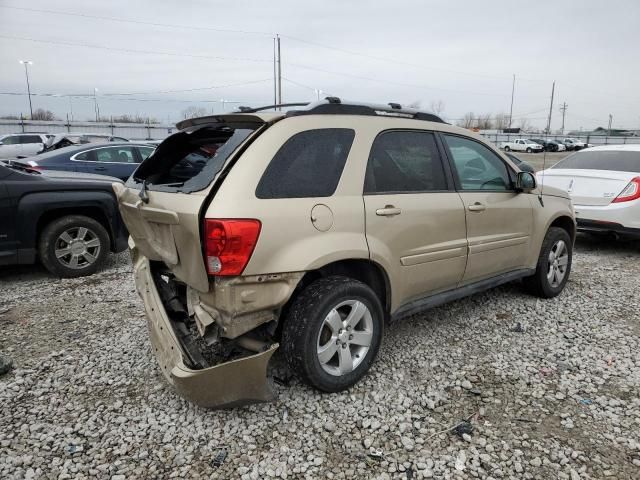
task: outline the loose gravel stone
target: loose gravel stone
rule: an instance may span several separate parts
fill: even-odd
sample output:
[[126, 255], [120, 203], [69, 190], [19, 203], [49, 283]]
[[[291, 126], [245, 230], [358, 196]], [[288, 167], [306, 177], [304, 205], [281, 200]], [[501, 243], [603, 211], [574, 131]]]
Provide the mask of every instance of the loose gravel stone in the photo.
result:
[[[535, 299], [515, 283], [409, 317], [388, 326], [379, 356], [366, 379], [348, 391], [330, 395], [316, 392], [294, 380], [287, 386], [277, 386], [277, 399], [272, 403], [220, 411], [199, 409], [178, 397], [164, 379], [151, 352], [142, 305], [136, 293], [127, 254], [112, 256], [106, 269], [91, 277], [63, 280], [52, 278], [38, 266], [0, 269], [0, 352], [15, 359], [15, 368], [0, 378], [0, 478], [4, 479], [271, 478], [350, 478], [540, 479], [637, 478], [640, 461], [640, 309], [636, 278], [640, 278], [639, 242], [612, 242], [580, 236], [577, 242], [572, 273], [565, 292], [553, 300]], [[457, 435], [452, 430], [467, 418], [474, 431]]]

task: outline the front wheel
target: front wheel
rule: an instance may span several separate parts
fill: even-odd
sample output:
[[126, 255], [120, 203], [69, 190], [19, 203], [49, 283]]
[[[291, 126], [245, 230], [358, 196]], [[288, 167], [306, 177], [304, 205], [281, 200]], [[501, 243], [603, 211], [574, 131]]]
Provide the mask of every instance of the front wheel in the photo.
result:
[[526, 150], [527, 153], [532, 153], [532, 150], [529, 146]]
[[526, 288], [534, 295], [544, 298], [552, 298], [560, 294], [564, 288], [568, 280], [571, 269], [572, 261], [572, 251], [573, 245], [570, 237], [566, 230], [556, 227], [551, 227], [548, 231], [543, 241], [536, 268], [535, 274], [530, 277], [525, 278], [524, 283]]
[[42, 231], [39, 241], [39, 251], [40, 259], [45, 268], [55, 275], [70, 278], [93, 274], [103, 263], [109, 250], [109, 235], [103, 226], [92, 218], [80, 215], [69, 215], [57, 219], [48, 224]]
[[373, 362], [380, 346], [383, 332], [384, 317], [382, 305], [375, 293], [366, 284], [350, 278], [339, 276], [333, 276], [320, 279], [308, 285], [294, 301], [283, 326], [281, 345], [286, 361], [293, 372], [303, 381], [313, 387], [326, 392], [337, 392], [348, 388], [357, 382], [366, 374]]

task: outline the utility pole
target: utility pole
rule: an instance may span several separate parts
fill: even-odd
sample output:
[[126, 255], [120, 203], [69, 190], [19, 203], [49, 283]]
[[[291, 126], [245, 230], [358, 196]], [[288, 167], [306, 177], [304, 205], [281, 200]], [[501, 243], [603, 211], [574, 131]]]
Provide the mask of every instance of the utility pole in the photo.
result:
[[611, 136], [611, 132], [612, 118], [612, 114], [609, 114], [608, 131], [608, 136]]
[[94, 101], [95, 117], [95, 121], [98, 122], [99, 122], [99, 108], [97, 100], [97, 93], [98, 89], [94, 87]]
[[[282, 105], [282, 86], [281, 65], [282, 61], [281, 56], [281, 43], [279, 35], [276, 35], [277, 43], [277, 63], [278, 85], [278, 99], [277, 104]], [[278, 108], [281, 110], [281, 107]]]
[[508, 128], [510, 129], [512, 125], [512, 120], [513, 104], [514, 100], [515, 82], [515, 74], [513, 74], [512, 91], [511, 99], [511, 103], [509, 119], [509, 123]]
[[273, 93], [274, 97], [273, 104], [276, 105], [277, 103], [277, 71], [276, 48], [276, 39], [274, 36], [273, 41]]
[[552, 86], [551, 99], [549, 113], [546, 131], [547, 135], [550, 134], [550, 130], [552, 114], [553, 103], [554, 99], [555, 85], [555, 81], [554, 81]]
[[563, 102], [562, 107], [561, 105], [560, 109], [562, 113], [562, 121], [561, 134], [564, 134], [565, 123], [565, 119], [566, 111], [568, 106], [566, 102]]
[[28, 97], [30, 108], [30, 113], [31, 117], [29, 118], [33, 119], [33, 114], [32, 103], [31, 99], [30, 86], [28, 72], [28, 65], [32, 65], [34, 63], [33, 62], [26, 60], [20, 60], [19, 63], [23, 64], [25, 69], [26, 83], [27, 83]]

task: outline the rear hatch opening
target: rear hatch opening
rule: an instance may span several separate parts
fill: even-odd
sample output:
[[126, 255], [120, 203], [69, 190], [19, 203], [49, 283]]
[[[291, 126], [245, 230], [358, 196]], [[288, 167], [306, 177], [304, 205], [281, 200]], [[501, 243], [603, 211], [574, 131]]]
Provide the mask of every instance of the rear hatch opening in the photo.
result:
[[203, 225], [203, 216], [215, 191], [215, 182], [222, 178], [252, 141], [276, 119], [259, 115], [243, 114], [239, 115], [223, 115], [185, 121], [182, 125], [185, 129], [169, 137], [159, 145], [151, 155], [143, 161], [124, 186], [114, 185], [123, 218], [138, 252], [152, 261], [161, 261], [178, 280], [201, 292], [209, 291], [209, 278], [206, 271], [202, 245]]
[[233, 152], [255, 131], [258, 124], [233, 127], [228, 125], [209, 125], [193, 127], [188, 130], [177, 133], [169, 137], [157, 147], [155, 151], [137, 169], [129, 181], [130, 186], [139, 185], [152, 190], [174, 192], [191, 193], [207, 188], [222, 169]]

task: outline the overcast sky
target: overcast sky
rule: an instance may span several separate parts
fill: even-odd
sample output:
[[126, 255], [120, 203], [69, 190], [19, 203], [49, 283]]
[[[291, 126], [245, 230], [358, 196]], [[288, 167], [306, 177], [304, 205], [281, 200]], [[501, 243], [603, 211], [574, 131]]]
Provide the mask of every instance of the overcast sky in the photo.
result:
[[[204, 107], [209, 111], [222, 112], [221, 99], [247, 105], [271, 104], [273, 97], [273, 34], [282, 35], [283, 100], [306, 101], [316, 98], [314, 90], [358, 101], [411, 103], [419, 101], [426, 110], [432, 101], [444, 101], [444, 117], [452, 121], [468, 112], [496, 114], [509, 111], [513, 73], [516, 77], [514, 123], [524, 116], [535, 126], [545, 126], [552, 82], [556, 79], [556, 97], [551, 128], [561, 127], [560, 103], [568, 102], [566, 124], [569, 129], [604, 127], [612, 113], [614, 127], [640, 128], [640, 1], [590, 1], [402, 1], [383, 2], [274, 0], [266, 2], [194, 0], [181, 2], [164, 0], [110, 1], [0, 0], [0, 93], [26, 92], [24, 68], [17, 60], [31, 59], [30, 74], [32, 93], [91, 95], [96, 87], [101, 115], [140, 114], [175, 123], [188, 106]], [[94, 114], [93, 98], [33, 96], [34, 108], [48, 108], [62, 118], [72, 110], [75, 120], [86, 120]], [[27, 96], [0, 95], [0, 114], [29, 113]], [[152, 93], [188, 89], [202, 89], [190, 92]], [[136, 93], [128, 96], [114, 96], [118, 93]]]

